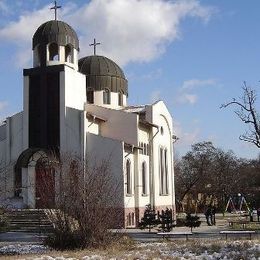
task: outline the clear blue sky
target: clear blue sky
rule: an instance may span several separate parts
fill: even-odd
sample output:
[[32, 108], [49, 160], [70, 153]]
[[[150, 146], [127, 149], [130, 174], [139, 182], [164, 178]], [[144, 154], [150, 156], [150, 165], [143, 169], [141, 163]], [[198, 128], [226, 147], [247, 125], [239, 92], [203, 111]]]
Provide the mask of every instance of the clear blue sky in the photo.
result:
[[[102, 44], [97, 52], [113, 59], [121, 65], [129, 81], [129, 105], [150, 103], [157, 99], [164, 100], [174, 119], [174, 126], [176, 133], [180, 138], [176, 145], [176, 155], [182, 155], [189, 149], [191, 144], [200, 141], [211, 141], [217, 146], [227, 150], [232, 149], [239, 157], [254, 158], [259, 154], [259, 149], [238, 140], [239, 135], [245, 131], [245, 126], [236, 118], [232, 108], [224, 109], [219, 108], [221, 104], [241, 95], [241, 87], [244, 80], [260, 93], [259, 81], [260, 77], [260, 0], [203, 0], [199, 1], [193, 0], [170, 1], [156, 0], [117, 0], [75, 1], [61, 0], [57, 2], [63, 6], [62, 10], [59, 14], [60, 18], [71, 25], [77, 32], [80, 38], [81, 56], [90, 55], [92, 51], [88, 45], [95, 36]], [[1, 91], [0, 100], [0, 120], [7, 116], [22, 110], [22, 69], [31, 67], [31, 39], [38, 26], [45, 21], [53, 18], [52, 12], [48, 10], [53, 1], [44, 1], [30, 0], [26, 1], [16, 0], [11, 1], [0, 0], [0, 87]]]

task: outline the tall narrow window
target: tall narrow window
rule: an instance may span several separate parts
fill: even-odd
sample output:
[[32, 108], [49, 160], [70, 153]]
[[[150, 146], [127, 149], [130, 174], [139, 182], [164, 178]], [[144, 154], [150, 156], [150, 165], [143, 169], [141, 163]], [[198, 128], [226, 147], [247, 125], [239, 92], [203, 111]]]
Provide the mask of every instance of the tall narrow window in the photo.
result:
[[167, 154], [167, 149], [165, 148], [160, 148], [159, 154], [160, 170], [160, 194], [163, 195], [167, 195], [168, 193], [168, 171]]
[[131, 218], [131, 225], [134, 226], [135, 226], [135, 215], [132, 211]]
[[58, 45], [55, 43], [51, 43], [49, 46], [49, 60], [52, 61], [58, 61], [59, 59], [59, 54]]
[[111, 102], [111, 94], [109, 89], [105, 89], [103, 93], [103, 103], [106, 104], [110, 104]]
[[165, 186], [164, 188], [165, 194], [169, 194], [168, 187], [168, 168], [167, 153], [167, 149], [164, 149], [164, 159], [165, 163], [164, 161], [165, 171]]
[[123, 94], [121, 90], [118, 94], [118, 104], [119, 106], [123, 106]]
[[71, 63], [75, 62], [73, 60], [73, 49], [70, 45], [66, 45], [65, 50], [65, 61]]
[[132, 192], [131, 177], [131, 164], [130, 160], [127, 160], [126, 163], [126, 192], [127, 194], [131, 194]]
[[87, 88], [87, 101], [89, 104], [93, 104], [94, 102], [94, 92], [92, 88]]
[[129, 212], [127, 215], [127, 226], [131, 226], [131, 214]]
[[146, 164], [144, 161], [142, 164], [142, 193], [143, 195], [147, 194], [147, 175]]

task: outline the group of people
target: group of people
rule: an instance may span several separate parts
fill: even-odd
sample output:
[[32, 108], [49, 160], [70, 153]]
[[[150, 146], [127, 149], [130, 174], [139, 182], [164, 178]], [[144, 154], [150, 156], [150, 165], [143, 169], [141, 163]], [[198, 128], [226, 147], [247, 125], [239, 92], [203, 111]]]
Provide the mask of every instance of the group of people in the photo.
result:
[[215, 206], [211, 206], [211, 205], [207, 207], [205, 213], [205, 215], [208, 226], [216, 225], [216, 220], [215, 216], [216, 212], [216, 208]]

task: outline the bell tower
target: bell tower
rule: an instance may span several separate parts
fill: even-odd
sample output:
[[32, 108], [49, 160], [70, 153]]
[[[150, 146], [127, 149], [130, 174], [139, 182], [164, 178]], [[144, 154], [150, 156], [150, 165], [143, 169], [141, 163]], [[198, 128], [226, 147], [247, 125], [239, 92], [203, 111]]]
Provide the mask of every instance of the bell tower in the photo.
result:
[[61, 21], [53, 20], [45, 23], [40, 26], [35, 33], [33, 37], [33, 68], [42, 67], [63, 64], [65, 64], [77, 70], [78, 70], [78, 61], [79, 43], [78, 38], [74, 30], [67, 24]]
[[46, 149], [59, 150], [67, 138], [66, 133], [66, 126], [69, 120], [67, 114], [68, 109], [83, 110], [86, 99], [85, 78], [78, 70], [79, 41], [76, 33], [71, 26], [64, 22], [55, 19], [42, 24], [36, 31], [32, 40], [33, 62], [33, 68], [23, 70], [24, 79], [24, 112], [23, 125], [24, 129], [23, 144], [23, 149], [32, 148], [41, 148]]

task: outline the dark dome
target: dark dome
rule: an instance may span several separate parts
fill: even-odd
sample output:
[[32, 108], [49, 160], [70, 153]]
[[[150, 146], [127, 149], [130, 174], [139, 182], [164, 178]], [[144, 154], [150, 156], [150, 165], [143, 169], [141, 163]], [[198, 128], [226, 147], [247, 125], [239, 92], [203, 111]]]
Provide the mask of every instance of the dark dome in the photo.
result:
[[55, 20], [51, 20], [41, 25], [36, 31], [33, 37], [33, 49], [39, 44], [45, 44], [51, 43], [53, 42], [58, 44], [59, 45], [66, 46], [67, 44], [71, 44], [75, 49], [79, 50], [79, 41], [76, 33], [71, 26], [64, 22]]
[[86, 79], [86, 86], [94, 89], [95, 90], [101, 90], [108, 89], [113, 92], [118, 92], [122, 91], [126, 95], [128, 95], [128, 84], [124, 74], [121, 68], [113, 61], [104, 56], [92, 55], [94, 56], [89, 56], [79, 59], [79, 72], [87, 76]]

